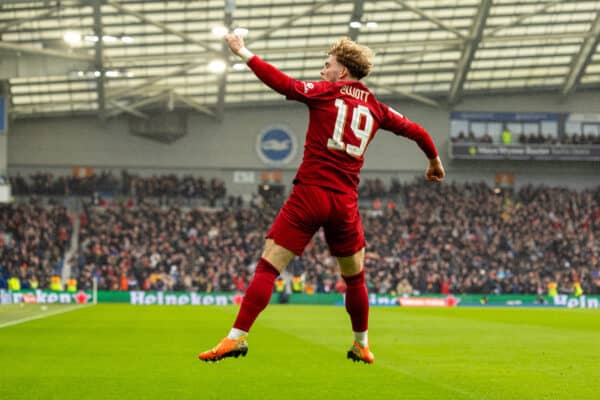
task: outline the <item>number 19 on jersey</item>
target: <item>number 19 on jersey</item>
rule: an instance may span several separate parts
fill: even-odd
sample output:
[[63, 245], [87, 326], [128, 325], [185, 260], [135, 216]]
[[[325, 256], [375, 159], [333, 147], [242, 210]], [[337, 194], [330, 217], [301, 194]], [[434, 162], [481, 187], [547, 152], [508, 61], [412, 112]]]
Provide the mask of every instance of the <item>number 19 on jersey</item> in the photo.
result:
[[366, 147], [373, 132], [373, 118], [368, 108], [363, 105], [359, 105], [353, 108], [350, 127], [355, 136], [360, 140], [359, 146], [344, 143], [343, 138], [349, 106], [343, 100], [339, 98], [335, 100], [335, 105], [338, 110], [337, 116], [334, 128], [333, 137], [328, 139], [327, 146], [330, 150], [344, 151], [348, 154], [354, 157], [361, 157], [365, 151]]

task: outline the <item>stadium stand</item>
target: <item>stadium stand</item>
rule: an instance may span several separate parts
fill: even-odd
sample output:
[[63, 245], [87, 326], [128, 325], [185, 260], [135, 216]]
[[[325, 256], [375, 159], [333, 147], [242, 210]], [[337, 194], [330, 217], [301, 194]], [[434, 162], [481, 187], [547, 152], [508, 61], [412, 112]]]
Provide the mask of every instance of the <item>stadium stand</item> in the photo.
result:
[[108, 170], [101, 173], [83, 177], [75, 176], [57, 176], [47, 173], [37, 173], [24, 177], [18, 174], [10, 179], [14, 194], [19, 196], [28, 195], [48, 195], [63, 196], [67, 195], [84, 196], [91, 196], [101, 194], [112, 196], [130, 196], [140, 199], [146, 197], [168, 197], [193, 198], [203, 200], [214, 206], [217, 200], [225, 199], [226, 191], [224, 182], [215, 178], [206, 181], [203, 177], [194, 177], [190, 175], [179, 177], [173, 174], [144, 177], [122, 170], [119, 177]]
[[5, 205], [0, 206], [0, 246], [1, 250], [0, 265], [0, 287], [6, 288], [10, 278], [16, 278], [21, 289], [38, 288], [49, 288], [51, 277], [60, 275], [72, 230], [72, 222], [65, 207], [54, 203], [44, 204], [40, 201], [32, 200], [30, 202]]
[[[451, 183], [436, 187], [417, 180], [405, 184], [393, 179], [388, 187], [379, 179], [364, 181], [360, 189], [362, 203], [368, 206], [362, 213], [367, 242], [367, 265], [369, 292], [382, 294], [439, 293], [546, 294], [550, 284], [557, 284], [559, 293], [573, 293], [575, 281], [580, 283], [585, 293], [600, 295], [600, 188], [578, 191], [565, 188], [528, 185], [516, 190], [496, 190], [484, 183]], [[102, 206], [86, 201], [78, 222], [79, 251], [71, 269], [81, 288], [90, 288], [93, 276], [98, 278], [100, 290], [186, 290], [214, 292], [244, 291], [261, 250], [262, 238], [280, 205], [281, 196], [256, 197], [247, 204], [231, 197], [222, 207], [191, 208], [148, 201], [103, 202]], [[72, 225], [65, 208], [52, 203], [46, 208], [33, 201], [0, 207], [3, 237], [1, 263], [4, 288], [10, 276], [17, 276], [24, 287], [35, 276], [41, 287], [48, 287], [51, 275], [59, 274]], [[318, 232], [301, 258], [296, 259], [287, 270], [301, 282], [301, 291], [322, 293], [345, 290], [334, 260], [330, 255], [323, 236]], [[144, 193], [179, 196], [188, 181], [169, 177], [140, 180]], [[162, 192], [170, 184], [173, 190]]]

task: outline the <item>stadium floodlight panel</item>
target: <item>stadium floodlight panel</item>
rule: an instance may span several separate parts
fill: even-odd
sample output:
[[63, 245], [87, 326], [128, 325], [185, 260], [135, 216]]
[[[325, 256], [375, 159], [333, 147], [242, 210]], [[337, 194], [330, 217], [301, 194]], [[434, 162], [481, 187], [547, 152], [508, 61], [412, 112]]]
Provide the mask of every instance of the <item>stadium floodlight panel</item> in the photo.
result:
[[229, 32], [228, 28], [227, 28], [223, 26], [214, 26], [211, 30], [212, 34], [217, 37], [223, 37]]
[[225, 72], [226, 66], [226, 62], [220, 59], [216, 59], [211, 61], [208, 65], [208, 70], [212, 73], [216, 73], [216, 74]]
[[234, 29], [233, 33], [237, 35], [242, 37], [246, 37], [247, 36], [249, 32], [248, 29], [244, 28], [238, 28]]
[[66, 31], [63, 36], [63, 40], [70, 45], [77, 44], [81, 43], [82, 37], [80, 33], [75, 31]]
[[113, 43], [118, 41], [118, 38], [114, 36], [110, 35], [103, 35], [102, 40], [106, 43]]

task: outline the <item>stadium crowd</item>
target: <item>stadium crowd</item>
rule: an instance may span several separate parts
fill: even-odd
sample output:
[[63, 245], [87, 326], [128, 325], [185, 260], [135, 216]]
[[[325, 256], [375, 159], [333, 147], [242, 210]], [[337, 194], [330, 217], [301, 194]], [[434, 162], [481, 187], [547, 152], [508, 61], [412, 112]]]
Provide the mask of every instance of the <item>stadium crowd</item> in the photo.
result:
[[[557, 293], [600, 294], [600, 189], [577, 191], [561, 188], [526, 186], [515, 192], [507, 191], [497, 193], [484, 183], [430, 185], [419, 181], [403, 184], [394, 180], [387, 190], [381, 181], [366, 181], [359, 191], [379, 205], [363, 211], [363, 221], [367, 243], [366, 269], [370, 293], [386, 294], [435, 293], [546, 294], [553, 284]], [[263, 237], [278, 209], [281, 199], [277, 195], [275, 203], [258, 198], [242, 206], [236, 201], [226, 202], [224, 208], [190, 208], [158, 205], [150, 202], [126, 202], [104, 207], [88, 204], [80, 215], [79, 252], [71, 270], [82, 288], [90, 288], [93, 276], [98, 277], [100, 290], [144, 290], [244, 291], [262, 249]], [[22, 280], [33, 275], [42, 283], [56, 266], [70, 228], [63, 208], [55, 207], [46, 212], [34, 206], [21, 205], [2, 208], [0, 230], [12, 236], [12, 241], [4, 242], [1, 263], [4, 276], [16, 273]], [[288, 269], [295, 278], [293, 289], [306, 292], [341, 292], [345, 289], [333, 258], [329, 254], [323, 235], [319, 231], [302, 256], [294, 260]], [[42, 238], [33, 244], [28, 235]]]
[[20, 203], [0, 206], [0, 288], [8, 287], [9, 279], [16, 278], [21, 289], [49, 288], [51, 284], [50, 279], [61, 272], [65, 251], [69, 245], [72, 229], [72, 222], [65, 207], [56, 204], [44, 205], [38, 201], [33, 200], [28, 203]]
[[137, 199], [142, 199], [148, 197], [178, 197], [188, 199], [203, 199], [210, 205], [215, 205], [216, 201], [226, 197], [226, 191], [225, 184], [222, 180], [215, 178], [208, 180], [202, 177], [196, 177], [189, 175], [179, 177], [174, 174], [144, 177], [122, 170], [119, 177], [109, 171], [105, 171], [87, 176], [55, 176], [50, 173], [37, 173], [24, 177], [19, 174], [10, 178], [13, 193], [18, 196], [31, 195], [42, 195], [63, 196], [67, 195], [92, 196], [101, 194], [115, 196], [130, 196]]

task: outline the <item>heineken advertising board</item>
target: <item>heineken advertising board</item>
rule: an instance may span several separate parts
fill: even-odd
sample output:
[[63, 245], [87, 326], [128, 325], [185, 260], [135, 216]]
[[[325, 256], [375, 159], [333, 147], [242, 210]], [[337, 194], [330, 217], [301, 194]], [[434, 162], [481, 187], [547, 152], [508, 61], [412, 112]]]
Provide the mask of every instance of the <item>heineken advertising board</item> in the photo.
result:
[[17, 304], [21, 303], [30, 304], [86, 304], [92, 302], [92, 295], [90, 291], [79, 291], [74, 293], [70, 292], [59, 292], [39, 289], [37, 290], [10, 291], [0, 290], [0, 304]]
[[[523, 295], [463, 295], [449, 296], [439, 295], [401, 296], [370, 294], [369, 301], [371, 306], [432, 307], [476, 306], [541, 307], [588, 308], [600, 308], [600, 296], [596, 295], [573, 296], [569, 295], [545, 296]], [[159, 305], [164, 306], [209, 306], [214, 305], [221, 306], [240, 304], [244, 296], [240, 293], [208, 293], [186, 292], [125, 291], [98, 291], [97, 296], [97, 303], [123, 303], [141, 306]], [[12, 291], [0, 290], [0, 304], [87, 304], [93, 302], [93, 292], [80, 290], [74, 293], [66, 292], [57, 292], [39, 289], [35, 290]], [[344, 305], [344, 296], [338, 293], [299, 294], [291, 293], [288, 300], [288, 304]], [[275, 293], [271, 299], [271, 303], [279, 303], [279, 297]]]

